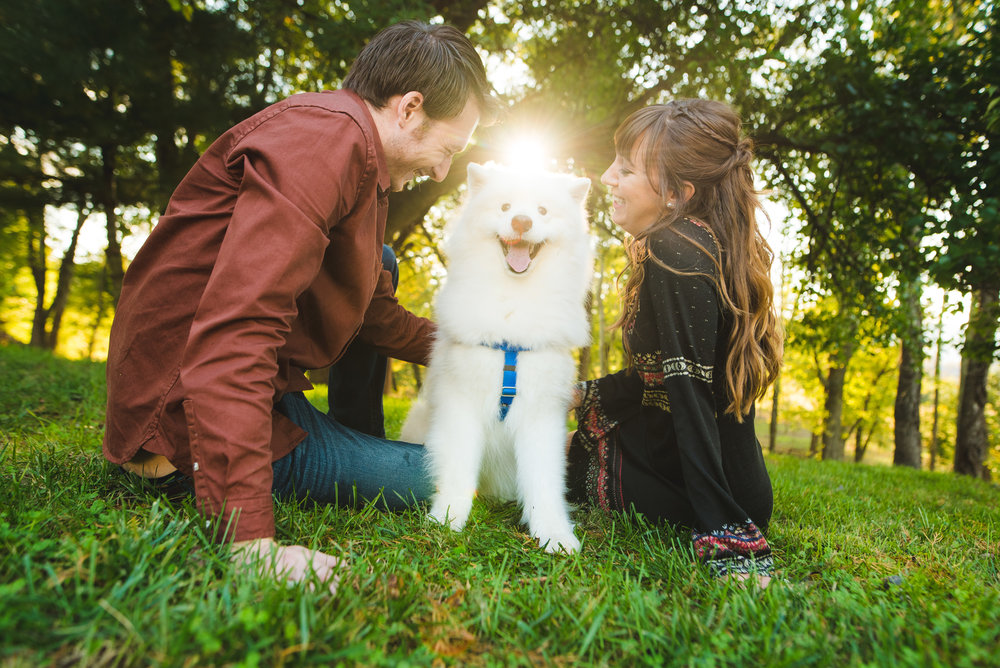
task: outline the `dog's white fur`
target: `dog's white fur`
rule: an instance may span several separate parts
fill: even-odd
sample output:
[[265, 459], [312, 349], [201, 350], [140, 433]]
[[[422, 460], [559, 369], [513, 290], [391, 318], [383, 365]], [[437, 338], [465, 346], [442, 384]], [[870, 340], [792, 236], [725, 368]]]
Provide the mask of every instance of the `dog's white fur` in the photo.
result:
[[[589, 343], [589, 325], [584, 303], [592, 275], [593, 251], [584, 208], [590, 180], [563, 174], [517, 172], [508, 168], [469, 164], [468, 197], [462, 213], [452, 225], [445, 247], [449, 273], [434, 302], [438, 331], [423, 389], [403, 427], [402, 440], [425, 443], [436, 492], [429, 515], [459, 531], [465, 526], [476, 492], [522, 503], [522, 520], [547, 551], [576, 551], [579, 547], [565, 498], [566, 420], [576, 372], [572, 350]], [[503, 422], [499, 418], [504, 352], [488, 346], [503, 342], [529, 349], [518, 354], [516, 395]], [[509, 261], [502, 239], [540, 244], [526, 269], [517, 274], [528, 258], [523, 250]]]

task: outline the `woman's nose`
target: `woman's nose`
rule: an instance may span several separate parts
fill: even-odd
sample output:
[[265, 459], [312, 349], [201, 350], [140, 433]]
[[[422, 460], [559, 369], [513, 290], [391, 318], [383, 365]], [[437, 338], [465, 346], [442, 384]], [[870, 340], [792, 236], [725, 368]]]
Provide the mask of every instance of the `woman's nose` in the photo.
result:
[[605, 171], [602, 175], [600, 180], [602, 184], [609, 186], [614, 185], [617, 181], [614, 171], [614, 165], [610, 165]]

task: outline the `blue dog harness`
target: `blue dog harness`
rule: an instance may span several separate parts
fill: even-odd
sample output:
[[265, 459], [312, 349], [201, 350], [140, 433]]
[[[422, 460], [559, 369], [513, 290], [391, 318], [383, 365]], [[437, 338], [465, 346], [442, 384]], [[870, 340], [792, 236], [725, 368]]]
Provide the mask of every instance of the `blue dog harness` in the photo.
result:
[[504, 351], [504, 362], [500, 400], [499, 413], [499, 421], [504, 421], [516, 394], [517, 362], [518, 353], [529, 350], [528, 348], [515, 346], [505, 341], [500, 343], [489, 344], [492, 349]]

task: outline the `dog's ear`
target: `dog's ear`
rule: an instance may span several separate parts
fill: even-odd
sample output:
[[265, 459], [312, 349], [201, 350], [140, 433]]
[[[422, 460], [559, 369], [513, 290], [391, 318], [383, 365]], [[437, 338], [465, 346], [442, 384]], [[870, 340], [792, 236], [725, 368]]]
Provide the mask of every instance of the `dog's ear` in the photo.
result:
[[477, 191], [486, 183], [488, 170], [483, 166], [479, 164], [470, 162], [467, 169], [469, 192], [473, 193]]
[[572, 179], [569, 190], [570, 194], [573, 198], [581, 203], [585, 203], [591, 184], [590, 179], [582, 177], [577, 177]]

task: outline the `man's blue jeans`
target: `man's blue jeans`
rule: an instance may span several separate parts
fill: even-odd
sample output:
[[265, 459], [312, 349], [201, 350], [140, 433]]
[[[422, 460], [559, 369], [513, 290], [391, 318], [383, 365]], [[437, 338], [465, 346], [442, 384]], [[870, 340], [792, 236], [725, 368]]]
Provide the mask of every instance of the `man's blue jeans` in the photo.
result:
[[[388, 360], [363, 342], [355, 341], [330, 371], [328, 401], [329, 413], [324, 413], [311, 405], [301, 392], [288, 393], [275, 407], [309, 434], [290, 454], [273, 463], [274, 493], [282, 498], [305, 498], [318, 503], [352, 504], [358, 501], [376, 501], [384, 508], [399, 509], [430, 497], [433, 487], [425, 466], [424, 446], [385, 439], [382, 397]], [[398, 283], [398, 267], [394, 254], [388, 246], [383, 247], [383, 266], [392, 273], [394, 289]]]
[[276, 408], [309, 433], [307, 438], [289, 454], [273, 463], [273, 492], [280, 498], [306, 499], [321, 504], [354, 505], [360, 502], [376, 501], [379, 507], [395, 510], [407, 507], [430, 496], [433, 488], [426, 470], [423, 446], [368, 435], [340, 424], [335, 418], [313, 407], [301, 392], [286, 394]]

